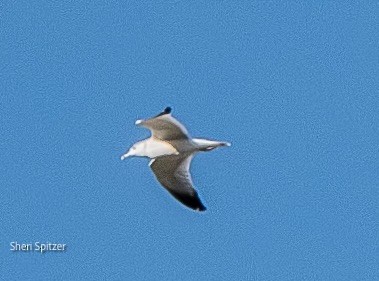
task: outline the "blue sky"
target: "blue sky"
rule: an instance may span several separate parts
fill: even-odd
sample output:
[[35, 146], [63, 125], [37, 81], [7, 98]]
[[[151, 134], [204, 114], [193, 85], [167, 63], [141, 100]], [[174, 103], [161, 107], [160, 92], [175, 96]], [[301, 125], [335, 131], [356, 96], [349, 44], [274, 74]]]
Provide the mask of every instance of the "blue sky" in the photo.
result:
[[[207, 1], [192, 3], [185, 1], [6, 1], [1, 4], [1, 86], [0, 219], [2, 227], [0, 239], [0, 272], [4, 280], [373, 280], [379, 278], [378, 261], [378, 115], [378, 5], [373, 3], [279, 3], [264, 1]], [[192, 136], [231, 141], [232, 147], [198, 155], [193, 161], [192, 170], [195, 185], [208, 210], [203, 215], [183, 208], [156, 182], [144, 158], [120, 161], [120, 157], [135, 141], [148, 137], [149, 132], [134, 125], [134, 120], [155, 115], [167, 106], [173, 106], [173, 115], [186, 125]], [[69, 249], [64, 253], [12, 253], [9, 246], [10, 241], [67, 243]]]

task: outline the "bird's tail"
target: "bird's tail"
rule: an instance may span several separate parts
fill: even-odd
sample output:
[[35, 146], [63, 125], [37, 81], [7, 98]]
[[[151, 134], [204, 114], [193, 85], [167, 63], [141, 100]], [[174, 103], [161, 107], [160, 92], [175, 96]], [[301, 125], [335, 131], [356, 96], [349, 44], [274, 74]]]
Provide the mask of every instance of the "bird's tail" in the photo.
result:
[[196, 143], [198, 146], [199, 150], [203, 151], [207, 151], [212, 150], [218, 147], [225, 146], [230, 146], [232, 145], [228, 142], [222, 141], [214, 141], [203, 139], [192, 139], [192, 141]]

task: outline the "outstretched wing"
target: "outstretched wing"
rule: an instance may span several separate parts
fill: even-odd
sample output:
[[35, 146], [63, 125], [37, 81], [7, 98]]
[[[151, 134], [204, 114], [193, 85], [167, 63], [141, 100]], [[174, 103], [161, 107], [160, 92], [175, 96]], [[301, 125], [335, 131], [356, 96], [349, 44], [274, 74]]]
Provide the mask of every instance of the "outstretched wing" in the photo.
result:
[[187, 154], [186, 156], [180, 155], [172, 155], [159, 157], [151, 161], [150, 166], [154, 173], [157, 179], [166, 189], [173, 196], [179, 201], [189, 208], [200, 211], [205, 211], [206, 207], [202, 203], [199, 197], [197, 191], [193, 187], [191, 177], [189, 170], [190, 164], [193, 156]]
[[167, 140], [165, 141], [180, 139], [188, 139], [188, 132], [184, 126], [177, 120], [171, 115], [171, 108], [167, 107], [163, 112], [152, 118], [145, 120], [137, 120], [135, 125], [140, 125], [147, 128], [151, 130], [152, 136], [162, 140]]

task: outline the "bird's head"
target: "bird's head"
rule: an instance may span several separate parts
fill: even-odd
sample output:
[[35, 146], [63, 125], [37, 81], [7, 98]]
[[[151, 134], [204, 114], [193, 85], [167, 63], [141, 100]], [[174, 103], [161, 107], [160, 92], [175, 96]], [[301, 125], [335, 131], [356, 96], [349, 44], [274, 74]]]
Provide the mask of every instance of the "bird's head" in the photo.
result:
[[123, 160], [128, 157], [135, 156], [143, 157], [146, 156], [146, 142], [141, 141], [136, 143], [128, 150], [128, 152], [121, 156], [121, 160]]

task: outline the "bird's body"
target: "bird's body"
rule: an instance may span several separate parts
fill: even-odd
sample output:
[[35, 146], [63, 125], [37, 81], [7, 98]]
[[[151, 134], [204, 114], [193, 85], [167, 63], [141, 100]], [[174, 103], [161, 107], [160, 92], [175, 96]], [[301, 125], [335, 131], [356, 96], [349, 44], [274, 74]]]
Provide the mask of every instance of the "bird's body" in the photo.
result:
[[185, 127], [171, 116], [171, 108], [166, 108], [163, 112], [152, 118], [145, 120], [137, 120], [135, 125], [141, 125], [151, 130], [152, 134], [150, 138], [140, 141], [133, 145], [126, 154], [121, 157], [122, 160], [130, 156], [148, 157], [152, 159], [149, 164], [159, 182], [178, 200], [188, 207], [196, 210], [203, 211], [206, 209], [202, 203], [196, 191], [192, 185], [192, 180], [189, 171], [191, 161], [195, 153], [202, 151], [208, 151], [221, 146], [229, 146], [230, 144], [226, 142], [212, 141], [204, 139], [191, 139]]

